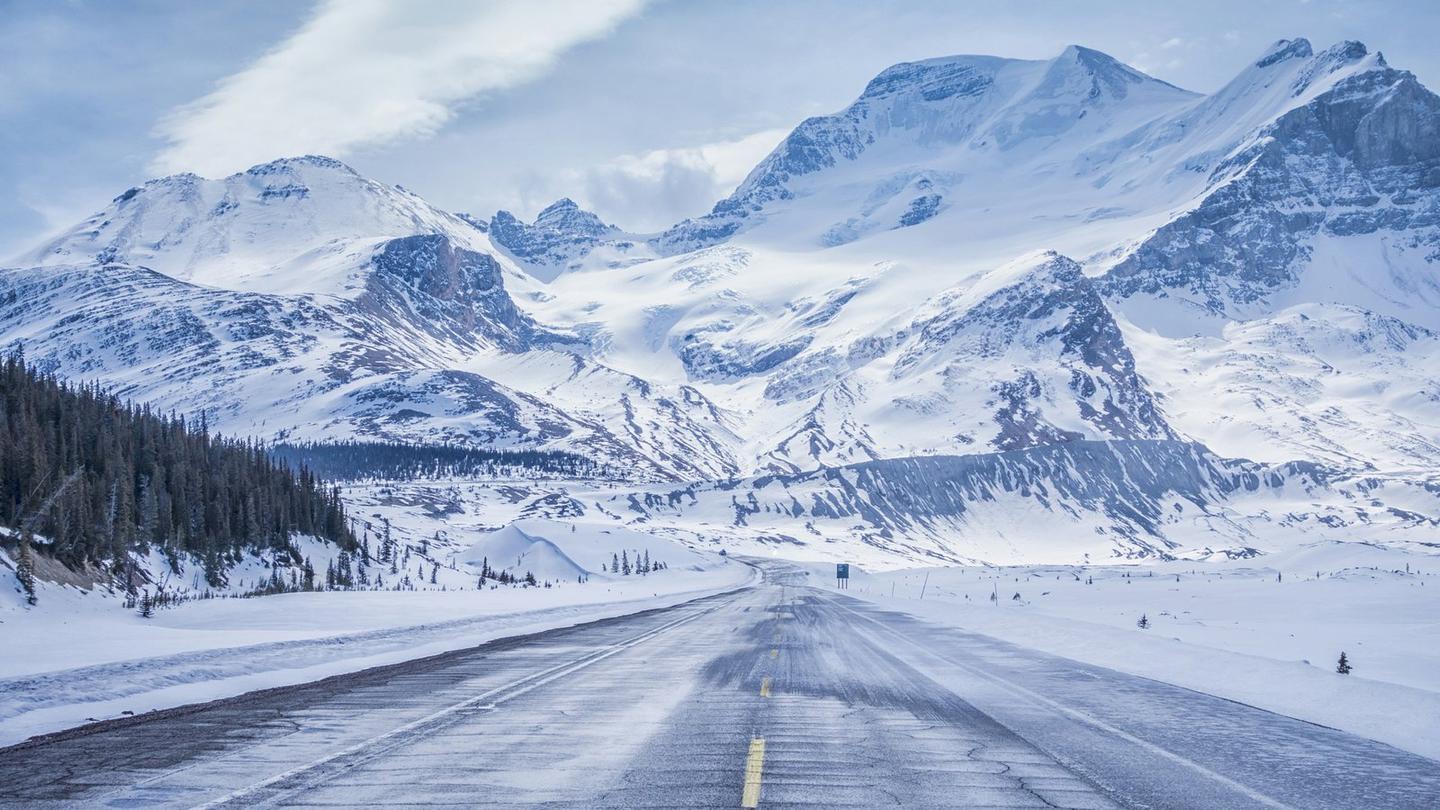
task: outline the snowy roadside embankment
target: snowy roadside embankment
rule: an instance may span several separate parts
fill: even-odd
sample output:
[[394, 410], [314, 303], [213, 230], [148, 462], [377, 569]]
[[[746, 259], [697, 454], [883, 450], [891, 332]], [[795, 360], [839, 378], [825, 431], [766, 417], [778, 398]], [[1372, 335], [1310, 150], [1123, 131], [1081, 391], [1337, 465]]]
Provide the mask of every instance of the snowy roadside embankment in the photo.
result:
[[[228, 697], [259, 689], [295, 684], [482, 644], [499, 638], [528, 634], [670, 605], [748, 585], [760, 579], [755, 568], [713, 554], [704, 559], [643, 576], [586, 575], [587, 582], [546, 587], [457, 590], [300, 592], [248, 599], [212, 599], [185, 603], [145, 619], [118, 607], [115, 601], [56, 587], [42, 594], [41, 609], [6, 611], [0, 618], [0, 641], [7, 653], [0, 662], [0, 746], [91, 721]], [[686, 551], [672, 547], [668, 556], [678, 557]], [[565, 552], [575, 552], [573, 541], [564, 544]]]
[[[1214, 563], [1178, 562], [1146, 565], [969, 567], [907, 570], [875, 574], [855, 572], [848, 595], [924, 619], [1071, 659], [1177, 685], [1356, 734], [1440, 760], [1440, 558], [1357, 544], [1319, 544], [1255, 560]], [[833, 567], [812, 566], [812, 582], [833, 587]], [[1335, 673], [1336, 659], [1343, 650], [1355, 669], [1349, 676]], [[1136, 627], [1143, 614], [1148, 629]]]

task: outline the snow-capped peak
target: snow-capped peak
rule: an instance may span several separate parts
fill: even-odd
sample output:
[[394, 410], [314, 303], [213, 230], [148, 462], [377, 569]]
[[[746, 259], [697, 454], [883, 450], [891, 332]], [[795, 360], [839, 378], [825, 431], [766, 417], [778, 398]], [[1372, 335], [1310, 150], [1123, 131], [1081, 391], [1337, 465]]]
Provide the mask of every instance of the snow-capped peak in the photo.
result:
[[804, 233], [810, 240], [833, 245], [853, 241], [866, 233], [920, 224], [947, 207], [946, 188], [966, 175], [1023, 165], [1034, 158], [1053, 164], [1091, 144], [1102, 134], [1119, 135], [1164, 114], [1192, 105], [1198, 96], [1149, 76], [1094, 49], [1071, 46], [1052, 59], [1039, 61], [964, 55], [897, 64], [881, 72], [854, 103], [840, 113], [806, 119], [753, 170], [730, 197], [718, 203], [710, 215], [678, 225], [655, 241], [662, 252], [677, 252], [726, 239], [743, 228], [749, 228], [791, 200], [842, 186], [855, 194], [818, 233]]
[[16, 262], [21, 265], [79, 264], [91, 261], [122, 262], [148, 267], [180, 280], [212, 287], [260, 292], [333, 292], [353, 286], [348, 276], [366, 262], [374, 246], [388, 239], [420, 233], [443, 234], [460, 246], [482, 251], [490, 247], [483, 235], [458, 218], [434, 208], [410, 192], [363, 177], [341, 161], [312, 155], [270, 161], [215, 181], [186, 173], [152, 180], [117, 196], [106, 209], [92, 216], [66, 234]]
[[[563, 271], [581, 266], [590, 254], [603, 245], [615, 249], [604, 253], [624, 254], [635, 245], [633, 239], [616, 227], [606, 223], [595, 214], [580, 207], [576, 202], [567, 197], [558, 200], [541, 210], [532, 223], [526, 224], [507, 210], [498, 211], [489, 223], [488, 230], [495, 244], [503, 248], [535, 276], [548, 281]], [[603, 265], [613, 256], [607, 256], [597, 259]]]
[[568, 197], [559, 199], [539, 212], [534, 223], [535, 227], [545, 228], [580, 236], [599, 236], [613, 229], [592, 212], [585, 210]]
[[286, 171], [304, 171], [308, 169], [316, 169], [334, 171], [358, 176], [357, 172], [347, 164], [339, 160], [321, 155], [308, 154], [299, 156], [286, 157], [255, 165], [238, 174], [261, 176]]
[[1264, 68], [1289, 59], [1308, 58], [1313, 54], [1311, 43], [1303, 37], [1292, 39], [1281, 39], [1272, 44], [1254, 63], [1255, 67]]
[[[1078, 45], [1070, 45], [1052, 62], [1047, 74], [1047, 81], [1053, 81], [1055, 90], [1082, 91], [1088, 99], [1095, 100], [1105, 98], [1112, 100], [1124, 99], [1133, 87], [1151, 84], [1177, 90], [1174, 86], [1153, 77], [1122, 63], [1105, 53]], [[1071, 77], [1081, 76], [1083, 81], [1072, 89]]]
[[896, 64], [884, 70], [869, 82], [857, 101], [873, 100], [904, 95], [918, 95], [928, 101], [939, 101], [957, 96], [973, 96], [986, 91], [992, 86], [995, 73], [1003, 67], [1017, 61], [999, 57], [975, 55], [957, 55]]

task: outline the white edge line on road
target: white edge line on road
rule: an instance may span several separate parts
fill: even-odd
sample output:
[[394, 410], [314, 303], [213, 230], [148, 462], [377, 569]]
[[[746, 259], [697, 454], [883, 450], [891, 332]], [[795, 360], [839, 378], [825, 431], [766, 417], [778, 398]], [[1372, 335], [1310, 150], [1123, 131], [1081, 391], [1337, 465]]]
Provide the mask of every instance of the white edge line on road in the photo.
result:
[[[582, 657], [521, 678], [508, 684], [493, 688], [481, 694], [333, 753], [195, 806], [192, 810], [211, 810], [245, 798], [268, 788], [322, 767], [334, 761], [360, 752], [385, 741], [405, 734], [463, 711], [475, 708], [489, 708], [527, 693], [643, 642], [661, 633], [699, 618], [715, 609], [711, 607], [670, 622]], [[493, 697], [497, 698], [490, 703], [485, 702]]]
[[1129, 733], [1086, 713], [1064, 705], [1031, 690], [967, 664], [943, 657], [925, 648], [898, 631], [845, 605], [840, 605], [841, 608], [895, 636], [911, 647], [952, 666], [958, 667], [998, 685], [1012, 692], [1163, 757], [1224, 785], [1260, 803], [1278, 810], [1295, 810], [1289, 805], [1285, 804], [1189, 759]]

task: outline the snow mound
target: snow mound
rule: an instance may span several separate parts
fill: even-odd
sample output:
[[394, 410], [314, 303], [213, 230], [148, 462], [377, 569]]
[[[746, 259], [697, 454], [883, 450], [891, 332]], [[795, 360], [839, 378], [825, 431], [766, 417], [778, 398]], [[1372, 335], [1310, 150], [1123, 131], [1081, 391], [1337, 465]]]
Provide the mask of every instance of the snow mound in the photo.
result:
[[517, 520], [484, 536], [461, 555], [460, 559], [477, 570], [485, 560], [496, 571], [505, 570], [521, 576], [528, 571], [539, 579], [562, 580], [584, 575], [609, 576], [608, 569], [614, 558], [624, 555], [632, 562], [637, 562], [647, 555], [653, 564], [665, 564], [669, 569], [699, 571], [712, 568], [721, 561], [714, 555], [695, 551], [673, 540], [620, 527], [561, 522], [542, 519]]
[[486, 562], [495, 571], [506, 571], [521, 576], [528, 572], [543, 580], [574, 579], [589, 572], [577, 563], [546, 538], [530, 534], [514, 523], [487, 535], [467, 549], [462, 558], [465, 563], [478, 570]]

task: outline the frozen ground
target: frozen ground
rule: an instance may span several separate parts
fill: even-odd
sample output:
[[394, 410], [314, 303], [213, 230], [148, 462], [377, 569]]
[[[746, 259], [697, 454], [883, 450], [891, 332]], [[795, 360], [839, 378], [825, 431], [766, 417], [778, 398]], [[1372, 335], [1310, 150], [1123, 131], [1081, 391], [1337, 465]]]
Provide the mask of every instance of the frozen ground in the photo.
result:
[[[704, 537], [689, 542], [637, 532], [613, 523], [591, 524], [529, 519], [486, 533], [468, 499], [432, 501], [426, 518], [411, 494], [381, 489], [360, 503], [368, 520], [394, 519], [396, 536], [415, 551], [404, 568], [421, 590], [315, 593], [192, 602], [144, 620], [119, 606], [118, 599], [50, 585], [43, 589], [40, 608], [28, 610], [9, 592], [0, 595], [0, 743], [103, 718], [306, 681], [479, 643], [675, 603], [699, 594], [733, 588], [749, 579], [752, 569], [711, 552]], [[856, 568], [849, 595], [926, 619], [1068, 658], [1150, 678], [1369, 737], [1438, 760], [1440, 752], [1440, 556], [1359, 543], [1317, 543], [1251, 560], [1089, 566], [953, 567], [869, 573]], [[553, 587], [474, 590], [476, 565], [483, 559], [495, 570], [531, 571]], [[636, 559], [646, 553], [669, 568], [644, 577], [612, 574], [600, 568], [618, 552]], [[253, 586], [270, 570], [261, 562], [236, 572], [241, 585]], [[807, 564], [812, 584], [833, 585], [831, 564]], [[1349, 677], [1333, 673], [1335, 660], [1344, 649], [1356, 670]], [[1151, 627], [1135, 627], [1143, 613]]]
[[[438, 572], [437, 584], [419, 583], [428, 590], [293, 593], [246, 599], [212, 598], [161, 610], [148, 620], [121, 606], [119, 597], [43, 582], [37, 607], [27, 609], [8, 588], [0, 597], [0, 745], [97, 719], [220, 698], [262, 688], [292, 684], [478, 644], [500, 637], [525, 634], [672, 604], [739, 586], [755, 576], [750, 566], [627, 530], [526, 521], [520, 525], [549, 552], [545, 560], [489, 558], [492, 569], [530, 570], [543, 580], [562, 570], [583, 572], [586, 582], [556, 578], [551, 587], [475, 589], [476, 578], [462, 560], [451, 568], [412, 557], [411, 569]], [[646, 551], [670, 568], [644, 576], [601, 573], [599, 563], [626, 549]], [[513, 536], [501, 536], [493, 546], [514, 550]], [[448, 550], [437, 549], [434, 557], [449, 560]]]
[[[1108, 566], [1034, 566], [915, 569], [873, 574], [853, 570], [850, 595], [907, 613], [1065, 657], [1171, 683], [1368, 737], [1440, 760], [1440, 558], [1361, 544], [1327, 543], [1248, 561]], [[811, 581], [833, 586], [833, 566], [814, 564]], [[1341, 650], [1347, 653], [1355, 671], [1346, 677], [1333, 672]], [[1145, 631], [1135, 625], [1143, 613], [1151, 625]]]
[[679, 605], [294, 687], [51, 738], [0, 756], [0, 805], [23, 807], [55, 806], [177, 808], [464, 806], [489, 803], [580, 810], [647, 807], [1009, 807], [1353, 810], [1360, 807], [1431, 808], [1440, 792], [1440, 762], [1359, 737], [1175, 686], [1017, 646], [812, 587], [792, 563], [762, 560], [764, 583]]

